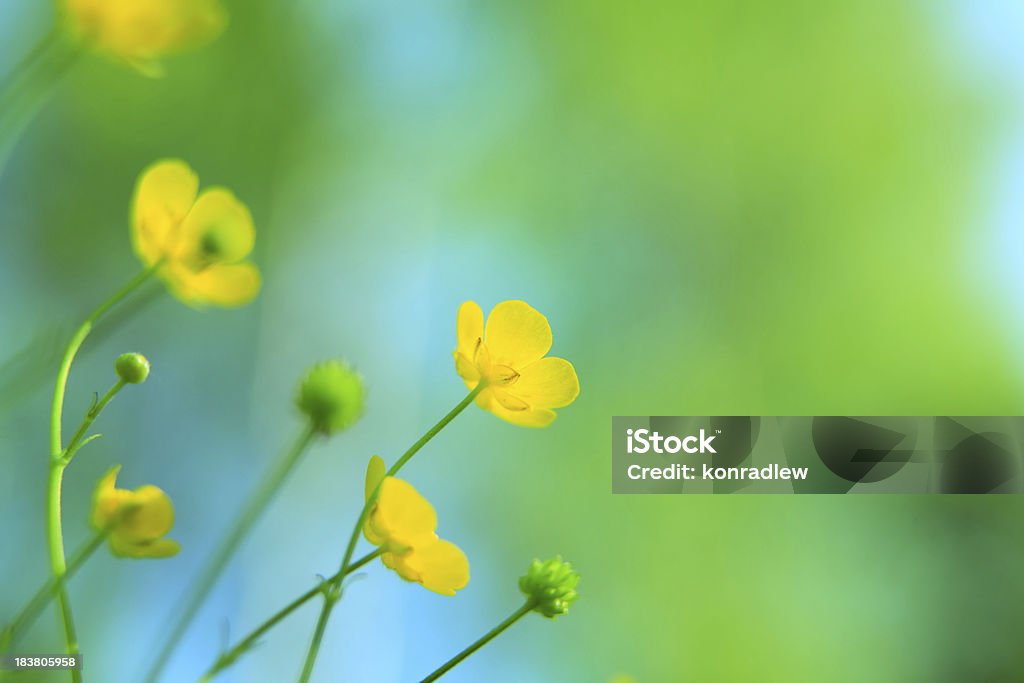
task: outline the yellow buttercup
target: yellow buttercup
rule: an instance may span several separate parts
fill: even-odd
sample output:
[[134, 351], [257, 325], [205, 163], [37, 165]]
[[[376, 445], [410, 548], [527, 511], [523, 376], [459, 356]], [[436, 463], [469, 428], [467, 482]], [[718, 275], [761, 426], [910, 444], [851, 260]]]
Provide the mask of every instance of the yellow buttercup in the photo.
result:
[[523, 301], [511, 300], [497, 304], [485, 321], [482, 309], [473, 301], [464, 302], [459, 309], [457, 319], [457, 348], [454, 355], [457, 372], [472, 391], [483, 381], [486, 385], [476, 398], [477, 405], [514, 424], [533, 427], [548, 426], [556, 417], [554, 410], [571, 404], [579, 394], [579, 383], [573, 364], [561, 358], [546, 357], [553, 340], [550, 325], [543, 315]]
[[158, 273], [176, 297], [191, 305], [241, 306], [249, 302], [258, 294], [261, 283], [259, 269], [245, 259], [254, 247], [255, 233], [249, 209], [227, 189], [219, 187], [207, 188], [199, 195], [199, 176], [181, 160], [165, 160], [153, 164], [140, 175], [135, 192], [132, 211], [132, 234], [135, 251], [145, 265], [159, 267]]
[[177, 554], [181, 548], [178, 543], [164, 537], [174, 525], [174, 509], [169, 497], [157, 486], [145, 485], [134, 490], [116, 489], [116, 479], [121, 466], [114, 466], [100, 481], [95, 491], [93, 500], [92, 525], [98, 530], [108, 532], [111, 551], [118, 556], [136, 558], [163, 558]]
[[227, 14], [217, 0], [58, 0], [72, 36], [96, 50], [125, 61], [146, 75], [157, 76], [162, 74], [161, 58], [206, 44], [221, 35], [227, 23]]
[[368, 501], [379, 484], [378, 494], [363, 529], [365, 537], [384, 551], [381, 557], [383, 563], [406, 580], [419, 583], [432, 592], [450, 596], [467, 585], [469, 580], [469, 567], [467, 558], [457, 546], [438, 537], [436, 533], [437, 522], [435, 509], [406, 481], [385, 475], [385, 464], [375, 455], [369, 463], [366, 480], [366, 497]]

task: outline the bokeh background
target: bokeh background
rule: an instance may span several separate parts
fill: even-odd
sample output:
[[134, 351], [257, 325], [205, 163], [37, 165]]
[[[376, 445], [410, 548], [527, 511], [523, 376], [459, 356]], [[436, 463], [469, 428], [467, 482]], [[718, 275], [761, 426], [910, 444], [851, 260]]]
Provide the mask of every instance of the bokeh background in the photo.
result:
[[[123, 484], [157, 483], [176, 501], [180, 556], [161, 562], [123, 561], [100, 552], [71, 584], [90, 681], [137, 681], [179, 596], [258, 477], [301, 428], [292, 401], [296, 380], [312, 361], [342, 355], [360, 368], [370, 388], [367, 415], [356, 427], [310, 453], [238, 555], [170, 667], [166, 681], [192, 681], [218, 651], [336, 566], [361, 497], [364, 465], [372, 453], [393, 459], [464, 395], [450, 357], [457, 304], [525, 298], [553, 321], [556, 354], [573, 360], [582, 381], [581, 398], [544, 431], [517, 429], [473, 408], [443, 432], [404, 472], [437, 506], [441, 532], [467, 550], [474, 578], [454, 600], [429, 593], [374, 565], [347, 594], [329, 628], [314, 680], [416, 681], [520, 604], [515, 581], [533, 557], [562, 553], [581, 569], [581, 599], [563, 620], [527, 619], [449, 675], [452, 681], [605, 681], [622, 672], [642, 682], [693, 680], [1009, 680], [1024, 677], [1024, 503], [1019, 496], [611, 496], [610, 416], [642, 414], [1019, 414], [1024, 408], [1024, 8], [1017, 2], [596, 2], [592, 0], [506, 3], [234, 0], [229, 31], [209, 47], [169, 61], [167, 78], [153, 81], [97, 56], [77, 63], [24, 133], [0, 174], [0, 522], [0, 615], [10, 615], [48, 573], [43, 532], [48, 394], [61, 342], [81, 317], [139, 269], [129, 245], [127, 211], [135, 175], [157, 157], [181, 156], [210, 184], [229, 185], [254, 210], [265, 289], [255, 304], [236, 311], [193, 311], [156, 289], [137, 298], [88, 344], [70, 379], [69, 422], [112, 382], [112, 359], [127, 349], [146, 352], [155, 367], [150, 381], [121, 395], [96, 425], [105, 436], [80, 453], [65, 480], [65, 526], [70, 548], [86, 538], [90, 489], [111, 463], [123, 463]], [[220, 679], [239, 682], [292, 680], [297, 674], [318, 609], [311, 604]], [[49, 29], [52, 7], [32, 0], [0, 0], [0, 71], [5, 71]], [[53, 616], [41, 617], [25, 649], [55, 652], [61, 642]]]

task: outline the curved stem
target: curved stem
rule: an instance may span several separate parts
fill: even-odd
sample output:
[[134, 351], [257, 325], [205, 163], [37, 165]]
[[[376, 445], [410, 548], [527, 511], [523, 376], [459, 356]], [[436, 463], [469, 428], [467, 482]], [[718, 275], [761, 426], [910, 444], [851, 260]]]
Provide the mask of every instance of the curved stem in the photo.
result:
[[197, 580], [192, 583], [190, 593], [182, 601], [185, 607], [171, 629], [146, 677], [146, 681], [156, 681], [214, 585], [230, 559], [285, 480], [318, 433], [310, 424], [303, 431], [292, 447], [284, 453], [246, 502], [215, 554], [209, 560]]
[[55, 460], [62, 455], [62, 442], [61, 431], [62, 413], [67, 381], [71, 366], [77, 353], [94, 326], [104, 314], [147, 280], [161, 267], [162, 262], [158, 262], [152, 266], [140, 272], [92, 312], [76, 331], [65, 350], [57, 377], [51, 411], [50, 440], [51, 450], [51, 458]]
[[0, 652], [4, 652], [16, 644], [27, 628], [31, 625], [48, 603], [57, 594], [59, 586], [69, 581], [108, 537], [109, 531], [104, 530], [95, 535], [75, 552], [68, 560], [66, 571], [61, 579], [50, 578], [36, 593], [0, 635]]
[[[481, 381], [468, 395], [408, 449], [387, 472], [385, 476], [393, 476], [428, 442], [474, 401], [474, 400], [487, 386]], [[331, 593], [325, 593], [325, 598], [315, 631], [309, 647], [299, 679], [299, 683], [308, 683], [317, 657], [321, 640], [331, 613], [340, 596], [332, 597]], [[344, 576], [351, 561], [360, 533], [373, 506], [380, 488], [378, 483], [377, 488], [366, 499], [349, 540], [339, 573]]]
[[384, 552], [382, 548], [378, 548], [359, 559], [348, 568], [345, 574], [339, 572], [325, 580], [297, 598], [266, 620], [232, 648], [217, 659], [200, 681], [203, 682], [212, 680], [216, 675], [233, 664], [240, 656], [253, 647], [260, 637], [270, 630], [292, 613], [310, 600], [323, 593], [325, 586], [341, 580], [346, 576], [358, 570]]
[[535, 607], [533, 601], [528, 601], [503, 621], [483, 636], [422, 680], [421, 683], [432, 683], [440, 678], [460, 663], [503, 632]]
[[[47, 540], [52, 574], [57, 583], [57, 602], [63, 626], [67, 654], [78, 653], [78, 640], [69, 598], [62, 579], [67, 571], [64, 548], [61, 514], [61, 499], [63, 475], [67, 462], [65, 458], [66, 452], [62, 444], [62, 425], [64, 400], [69, 373], [75, 357], [91, 330], [104, 313], [123, 299], [155, 273], [162, 263], [158, 262], [138, 274], [93, 311], [76, 331], [65, 350], [56, 379], [50, 419], [50, 460], [46, 518]], [[81, 671], [73, 669], [70, 674], [75, 683], [81, 682]]]

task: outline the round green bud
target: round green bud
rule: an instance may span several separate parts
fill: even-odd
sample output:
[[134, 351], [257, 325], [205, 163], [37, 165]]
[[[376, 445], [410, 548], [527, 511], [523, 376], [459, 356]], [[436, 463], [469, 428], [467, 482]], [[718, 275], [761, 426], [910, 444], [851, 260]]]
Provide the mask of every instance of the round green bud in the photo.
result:
[[581, 576], [572, 569], [571, 564], [562, 560], [560, 555], [546, 561], [534, 560], [526, 574], [519, 579], [519, 588], [533, 604], [533, 610], [551, 619], [568, 613], [569, 607], [577, 598], [576, 587]]
[[118, 357], [115, 363], [115, 369], [117, 374], [122, 381], [132, 384], [140, 384], [146, 380], [150, 371], [150, 363], [143, 355], [136, 353], [125, 353]]
[[328, 434], [349, 428], [360, 416], [364, 406], [364, 388], [361, 378], [353, 369], [343, 362], [332, 360], [314, 365], [301, 381], [296, 402], [299, 408], [310, 420], [314, 428], [321, 433]]

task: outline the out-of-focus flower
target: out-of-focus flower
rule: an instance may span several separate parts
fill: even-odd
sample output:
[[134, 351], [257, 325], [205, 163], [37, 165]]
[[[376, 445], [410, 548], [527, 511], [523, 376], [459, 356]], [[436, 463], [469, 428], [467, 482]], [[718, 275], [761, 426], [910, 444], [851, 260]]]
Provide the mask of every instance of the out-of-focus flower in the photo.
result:
[[348, 428], [361, 416], [364, 405], [365, 392], [361, 378], [351, 367], [341, 361], [331, 360], [313, 366], [301, 381], [296, 402], [300, 410], [307, 415], [316, 430], [324, 434], [329, 434]]
[[118, 489], [115, 485], [120, 465], [112, 468], [100, 481], [94, 493], [91, 523], [98, 530], [108, 532], [111, 551], [118, 556], [136, 558], [162, 558], [176, 555], [180, 549], [179, 543], [164, 537], [174, 525], [174, 509], [169, 497], [157, 486], [145, 485], [134, 490]]
[[163, 71], [160, 61], [163, 57], [202, 46], [218, 37], [227, 25], [227, 14], [217, 0], [57, 0], [71, 33], [76, 38], [96, 50], [127, 62], [147, 76], [161, 76]]
[[438, 538], [436, 532], [437, 522], [435, 509], [406, 481], [385, 475], [385, 465], [379, 457], [374, 456], [369, 463], [366, 480], [367, 501], [379, 487], [378, 495], [364, 526], [363, 531], [367, 540], [383, 549], [382, 562], [405, 580], [419, 583], [432, 592], [451, 596], [469, 583], [469, 565], [466, 556], [456, 545]]
[[535, 611], [550, 619], [568, 613], [570, 605], [578, 598], [576, 590], [580, 577], [572, 568], [571, 564], [557, 556], [546, 561], [534, 560], [526, 574], [519, 579], [519, 587], [531, 602]]
[[254, 247], [255, 233], [249, 209], [227, 189], [219, 187], [208, 188], [198, 195], [199, 177], [185, 162], [173, 159], [156, 162], [144, 171], [137, 180], [132, 209], [132, 233], [134, 249], [142, 262], [148, 266], [160, 264], [158, 273], [173, 294], [185, 303], [198, 306], [209, 304], [229, 307], [244, 305], [257, 295], [261, 282], [259, 268], [245, 259]]
[[482, 380], [487, 385], [476, 397], [477, 405], [514, 424], [533, 427], [547, 426], [556, 418], [554, 409], [570, 405], [579, 394], [579, 382], [573, 364], [561, 358], [545, 357], [552, 344], [552, 333], [547, 318], [523, 301], [512, 300], [500, 303], [492, 310], [485, 323], [482, 308], [472, 300], [462, 303], [457, 316], [457, 348], [454, 355], [457, 372], [472, 391]]

